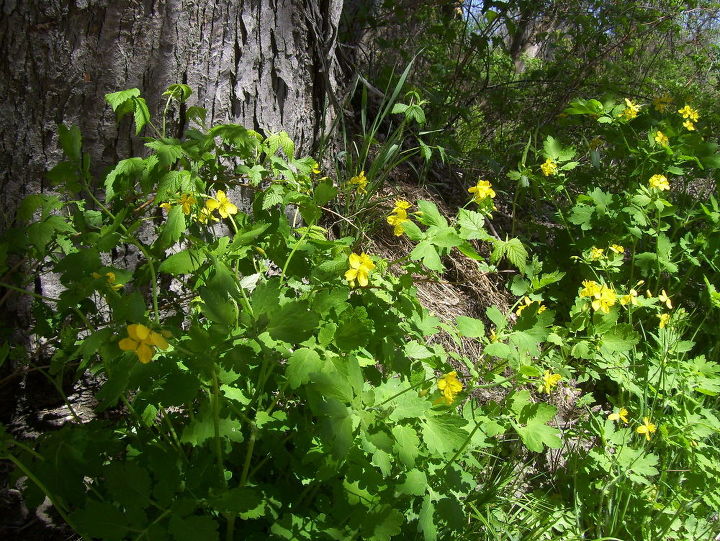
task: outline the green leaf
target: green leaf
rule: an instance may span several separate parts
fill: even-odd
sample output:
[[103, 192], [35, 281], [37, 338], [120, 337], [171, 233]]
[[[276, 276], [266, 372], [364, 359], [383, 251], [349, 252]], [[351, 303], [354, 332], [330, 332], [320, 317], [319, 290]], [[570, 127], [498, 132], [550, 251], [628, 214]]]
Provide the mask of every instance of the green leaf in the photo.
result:
[[602, 347], [611, 352], [621, 352], [630, 351], [640, 341], [640, 337], [630, 324], [615, 324], [609, 331], [602, 335]]
[[[562, 439], [558, 437], [559, 429], [544, 424], [553, 418], [558, 410], [555, 407], [544, 403], [538, 404], [528, 404], [523, 407], [518, 419], [519, 423], [526, 422], [525, 426], [514, 423], [515, 428], [527, 448], [531, 451], [538, 452], [542, 452], [545, 445], [550, 448], [557, 449], [562, 447]], [[516, 404], [512, 409], [517, 410]]]
[[254, 488], [242, 487], [244, 488], [233, 488], [225, 491], [215, 497], [211, 498], [210, 503], [216, 510], [233, 515], [239, 515], [242, 520], [258, 518], [265, 514], [265, 501], [260, 491]]
[[404, 517], [402, 513], [388, 505], [383, 508], [380, 512], [367, 514], [367, 524], [375, 524], [372, 535], [367, 538], [370, 541], [390, 541], [392, 537], [398, 535], [401, 531], [401, 526], [404, 521]]
[[397, 486], [398, 492], [408, 495], [420, 496], [424, 495], [427, 489], [427, 478], [425, 473], [417, 469], [413, 469], [408, 471], [403, 482]]
[[186, 228], [185, 216], [181, 205], [175, 205], [170, 211], [168, 215], [167, 222], [161, 227], [159, 236], [154, 244], [154, 248], [161, 250], [165, 250], [177, 242], [181, 237]]
[[444, 217], [440, 213], [434, 203], [423, 200], [417, 202], [418, 209], [423, 213], [418, 217], [418, 221], [423, 224], [429, 226], [437, 226], [443, 228], [447, 228], [448, 224]]
[[161, 203], [166, 201], [172, 197], [184, 193], [192, 193], [194, 190], [194, 184], [192, 178], [191, 172], [186, 170], [170, 171], [163, 175], [159, 180], [156, 192], [155, 203]]
[[334, 187], [331, 179], [327, 178], [319, 183], [315, 188], [313, 196], [315, 203], [320, 206], [324, 205], [334, 198], [338, 192], [337, 188]]
[[505, 255], [510, 263], [521, 271], [524, 271], [527, 263], [528, 254], [520, 239], [514, 238], [505, 243]]
[[205, 253], [198, 250], [188, 249], [172, 255], [160, 264], [158, 270], [172, 275], [189, 274], [194, 272], [200, 268], [205, 261], [207, 257]]
[[134, 113], [134, 119], [136, 127], [136, 135], [139, 135], [143, 128], [150, 120], [150, 113], [146, 103], [143, 98], [135, 98], [134, 101], [135, 106]]
[[290, 343], [297, 343], [302, 342], [310, 337], [318, 325], [319, 318], [318, 314], [309, 309], [308, 301], [290, 301], [280, 307], [277, 311], [272, 313], [267, 329], [270, 335], [274, 339]]
[[136, 88], [129, 89], [104, 95], [106, 101], [118, 115], [118, 118], [122, 118], [123, 115], [133, 110], [133, 102], [132, 98], [139, 97], [140, 95], [140, 90]]
[[187, 155], [186, 154], [179, 141], [172, 139], [165, 139], [163, 140], [155, 140], [145, 143], [145, 146], [154, 150], [158, 156], [160, 167], [168, 167], [173, 165], [179, 159]]
[[95, 538], [110, 541], [119, 541], [123, 539], [128, 531], [128, 521], [122, 512], [109, 503], [101, 503], [94, 500], [88, 500], [87, 504], [84, 508], [74, 512], [71, 515], [73, 524], [77, 527], [79, 532], [86, 538]]
[[108, 490], [112, 496], [114, 501], [126, 506], [139, 505], [145, 507], [149, 501], [151, 482], [150, 476], [145, 469], [134, 463], [113, 462], [108, 466], [105, 476]]
[[418, 530], [423, 533], [424, 539], [426, 541], [437, 541], [437, 529], [434, 518], [435, 507], [432, 500], [432, 496], [428, 494], [423, 499], [423, 501], [418, 518]]
[[134, 291], [119, 298], [113, 298], [109, 301], [113, 314], [113, 320], [117, 322], [123, 322], [138, 323], [144, 320], [147, 307], [142, 294], [138, 291]]
[[395, 443], [392, 448], [398, 456], [401, 462], [407, 467], [413, 467], [416, 459], [419, 453], [419, 447], [420, 441], [415, 429], [408, 425], [395, 424], [391, 430], [392, 434], [395, 439]]
[[423, 440], [431, 453], [436, 453], [440, 455], [446, 455], [455, 451], [461, 447], [468, 438], [468, 433], [462, 427], [466, 425], [467, 421], [459, 417], [448, 415], [440, 415], [428, 417], [422, 420], [422, 430]]
[[203, 287], [200, 291], [200, 295], [204, 303], [201, 308], [203, 313], [212, 321], [229, 326], [234, 326], [237, 321], [239, 311], [236, 303], [232, 298], [228, 298], [227, 294], [210, 287]]
[[218, 525], [215, 519], [208, 516], [192, 516], [181, 518], [177, 513], [172, 513], [169, 523], [169, 532], [172, 534], [175, 541], [196, 541], [200, 540], [207, 541], [219, 541]]
[[165, 96], [169, 96], [178, 101], [182, 103], [186, 101], [193, 93], [192, 89], [186, 84], [171, 84], [167, 89], [162, 95]]
[[68, 128], [63, 124], [58, 125], [59, 141], [65, 155], [71, 160], [75, 162], [80, 162], [82, 158], [82, 136], [79, 127], [75, 126]]
[[490, 236], [485, 229], [485, 217], [480, 213], [462, 208], [458, 213], [458, 224], [460, 227], [460, 234], [462, 238], [469, 240], [488, 240]]
[[[213, 413], [211, 408], [207, 407], [188, 424], [185, 427], [180, 438], [181, 443], [187, 443], [194, 446], [202, 445], [207, 440], [215, 437], [215, 433]], [[240, 421], [228, 418], [219, 418], [219, 437], [238, 443], [243, 441], [242, 426]]]
[[436, 250], [430, 242], [426, 240], [422, 240], [411, 252], [410, 257], [413, 261], [418, 261], [422, 260], [423, 263], [428, 269], [440, 272], [444, 270], [444, 268], [441, 262], [439, 255]]
[[[117, 192], [122, 193], [133, 187], [137, 177], [145, 171], [146, 165], [145, 161], [141, 158], [137, 157], [121, 160], [107, 175], [104, 182], [106, 194], [106, 201], [112, 200], [115, 196]], [[122, 182], [120, 187], [115, 185]]]
[[405, 344], [404, 349], [405, 353], [409, 358], [414, 359], [426, 359], [431, 357], [435, 354], [425, 346], [414, 340]]
[[352, 309], [347, 309], [341, 314], [335, 334], [335, 343], [342, 351], [351, 351], [360, 347], [366, 346], [372, 337], [373, 327], [373, 322], [369, 316], [365, 307], [359, 307]]
[[323, 368], [323, 363], [318, 353], [314, 350], [307, 348], [300, 348], [292, 353], [287, 363], [286, 376], [289, 384], [292, 389], [296, 388], [311, 381], [311, 374], [318, 372]]
[[479, 338], [485, 336], [485, 327], [482, 321], [471, 317], [463, 316], [458, 316], [456, 319], [456, 324], [460, 333], [464, 336], [471, 338]]

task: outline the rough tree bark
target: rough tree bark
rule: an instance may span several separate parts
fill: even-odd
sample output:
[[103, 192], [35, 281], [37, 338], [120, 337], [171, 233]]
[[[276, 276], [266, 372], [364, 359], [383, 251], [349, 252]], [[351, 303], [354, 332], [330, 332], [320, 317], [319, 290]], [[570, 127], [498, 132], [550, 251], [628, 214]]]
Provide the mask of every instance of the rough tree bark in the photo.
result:
[[338, 25], [343, 5], [342, 0], [73, 0], [33, 0], [25, 2], [3, 0], [0, 21], [0, 205], [0, 231], [10, 223], [16, 202], [25, 194], [42, 192], [45, 188], [44, 172], [58, 160], [57, 124], [79, 125], [84, 136], [85, 150], [90, 152], [97, 171], [136, 150], [127, 125], [118, 130], [113, 115], [102, 99], [105, 93], [133, 87], [140, 88], [154, 113], [158, 111], [162, 91], [172, 83], [186, 83], [196, 91], [190, 104], [208, 108], [208, 121], [238, 123], [257, 130], [287, 130], [301, 151], [308, 151], [330, 116], [323, 116], [337, 84], [335, 52]]

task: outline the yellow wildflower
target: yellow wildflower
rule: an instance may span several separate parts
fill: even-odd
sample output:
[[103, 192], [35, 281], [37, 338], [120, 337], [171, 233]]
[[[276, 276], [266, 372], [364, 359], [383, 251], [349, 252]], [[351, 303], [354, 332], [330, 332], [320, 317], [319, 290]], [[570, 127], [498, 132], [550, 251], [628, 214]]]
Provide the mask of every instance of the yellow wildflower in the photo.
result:
[[683, 122], [683, 126], [689, 131], [695, 131], [696, 128], [695, 127], [694, 123], [688, 120], [687, 120]]
[[161, 203], [159, 206], [169, 212], [172, 208], [172, 204], [168, 202], [163, 202], [165, 203]]
[[216, 223], [220, 219], [213, 215], [211, 211], [205, 207], [200, 210], [200, 211], [197, 217], [198, 222], [205, 224], [209, 221], [215, 221]]
[[617, 254], [624, 254], [625, 250], [623, 246], [616, 244], [611, 244], [609, 248], [611, 251]]
[[312, 170], [312, 173], [316, 175], [318, 175], [322, 172], [321, 171], [318, 165], [315, 165]]
[[668, 309], [672, 309], [672, 304], [671, 299], [666, 293], [664, 289], [663, 289], [658, 297], [658, 300], [666, 305]]
[[132, 324], [127, 326], [128, 337], [120, 340], [118, 345], [122, 351], [132, 351], [137, 355], [140, 362], [144, 364], [148, 363], [154, 355], [156, 347], [162, 350], [167, 349], [168, 343], [163, 335], [153, 331], [147, 327], [141, 324]]
[[618, 412], [612, 413], [608, 416], [608, 420], [615, 421], [622, 420], [626, 425], [629, 421], [627, 417], [629, 413], [625, 407], [621, 407]]
[[123, 284], [119, 284], [115, 283], [116, 281], [116, 277], [115, 273], [111, 272], [106, 272], [103, 276], [96, 272], [93, 272], [91, 275], [93, 278], [98, 279], [102, 278], [104, 275], [106, 278], [107, 284], [114, 290], [116, 291], [123, 287]]
[[366, 189], [368, 181], [363, 170], [359, 175], [352, 177], [349, 182], [352, 185], [357, 185], [357, 191], [361, 193], [366, 193]]
[[612, 306], [616, 303], [617, 295], [613, 289], [603, 285], [595, 296], [595, 298], [591, 304], [592, 308], [596, 311], [600, 311], [606, 314], [608, 314]]
[[679, 109], [677, 112], [682, 115], [683, 118], [691, 121], [696, 122], [699, 120], [699, 112], [690, 106], [686, 104], [683, 108]]
[[495, 198], [496, 194], [492, 187], [490, 182], [483, 180], [479, 180], [475, 186], [468, 189], [468, 192], [473, 194], [473, 201], [479, 204], [488, 198]]
[[547, 158], [545, 162], [540, 166], [544, 176], [551, 176], [557, 174], [558, 170], [558, 166], [556, 162], [550, 158]]
[[638, 434], [644, 434], [647, 441], [650, 441], [650, 434], [656, 432], [657, 428], [655, 424], [651, 423], [649, 417], [643, 417], [643, 424], [635, 429]]
[[592, 247], [590, 251], [589, 258], [594, 261], [596, 260], [600, 260], [604, 258], [604, 249], [599, 248], [595, 247]]
[[626, 106], [624, 110], [620, 116], [625, 120], [631, 120], [637, 117], [638, 113], [640, 109], [640, 105], [635, 104], [629, 99], [625, 98], [625, 102]]
[[550, 394], [553, 388], [562, 380], [562, 376], [559, 374], [555, 374], [547, 370], [546, 370], [542, 378], [542, 389], [546, 394]]
[[359, 254], [352, 253], [349, 257], [349, 263], [350, 267], [345, 274], [345, 278], [349, 283], [351, 287], [355, 287], [355, 279], [361, 287], [367, 286], [369, 282], [368, 277], [369, 273], [375, 268], [375, 265], [367, 254], [363, 253]]
[[668, 94], [658, 97], [653, 100], [653, 107], [659, 112], [663, 113], [667, 111], [669, 107], [672, 102], [672, 99]]
[[580, 297], [594, 297], [600, 294], [601, 290], [601, 286], [595, 281], [586, 280], [582, 282], [582, 286], [586, 286], [579, 292]]
[[629, 304], [632, 305], [637, 305], [638, 303], [637, 299], [638, 295], [637, 291], [635, 289], [631, 289], [628, 294], [624, 295], [620, 297], [620, 304], [624, 306]]
[[404, 232], [403, 224], [409, 221], [407, 214], [407, 210], [412, 205], [408, 202], [403, 200], [397, 200], [391, 215], [386, 218], [387, 223], [393, 226], [395, 236], [401, 236]]
[[656, 143], [664, 147], [670, 146], [669, 145], [669, 140], [667, 136], [662, 132], [658, 130], [655, 135], [654, 139]]
[[192, 207], [196, 204], [197, 200], [193, 195], [189, 194], [182, 194], [181, 199], [180, 197], [179, 203], [182, 207], [182, 210], [185, 215], [189, 215], [191, 213]]
[[661, 191], [670, 189], [670, 186], [668, 180], [664, 175], [657, 174], [652, 176], [649, 180], [649, 188], [659, 190]]
[[226, 218], [237, 213], [238, 209], [227, 197], [224, 191], [218, 190], [215, 198], [211, 198], [206, 201], [205, 207], [211, 212], [217, 209], [222, 218]]
[[669, 322], [671, 317], [669, 313], [665, 313], [661, 314], [656, 315], [659, 319], [659, 323], [658, 325], [659, 329], [664, 329], [667, 325]]
[[452, 404], [457, 394], [463, 390], [463, 384], [458, 380], [456, 371], [453, 371], [446, 374], [438, 380], [437, 384], [438, 388], [443, 395], [440, 401], [444, 401], [448, 405]]
[[[529, 297], [525, 296], [522, 300], [515, 313], [518, 317], [522, 314], [523, 310], [534, 303], [540, 301], [532, 301]], [[546, 307], [540, 303], [537, 312], [538, 314], [544, 312], [546, 309]]]

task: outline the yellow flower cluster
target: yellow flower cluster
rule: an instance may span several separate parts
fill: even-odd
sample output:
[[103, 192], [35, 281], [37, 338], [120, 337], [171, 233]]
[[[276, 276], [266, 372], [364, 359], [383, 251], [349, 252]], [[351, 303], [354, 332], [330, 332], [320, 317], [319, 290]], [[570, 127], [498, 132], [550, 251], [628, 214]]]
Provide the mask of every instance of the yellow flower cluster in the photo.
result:
[[103, 276], [106, 277], [106, 281], [109, 286], [112, 290], [116, 291], [123, 287], [123, 284], [116, 283], [116, 277], [115, 273], [111, 272], [107, 272], [103, 275], [102, 275], [94, 271], [91, 275], [93, 278], [98, 279], [102, 278]]
[[451, 405], [454, 401], [457, 394], [463, 390], [463, 384], [458, 380], [456, 371], [451, 371], [438, 380], [437, 385], [438, 388], [442, 394], [442, 397], [438, 401], [444, 401], [447, 405]]
[[670, 146], [669, 145], [669, 140], [667, 136], [662, 132], [658, 130], [655, 135], [654, 140], [656, 143], [664, 147]]
[[624, 254], [625, 248], [621, 245], [615, 244], [609, 245], [609, 249], [616, 254]]
[[650, 441], [650, 434], [656, 432], [657, 426], [652, 423], [648, 417], [643, 417], [643, 424], [635, 429], [637, 433], [645, 435], [647, 441]]
[[667, 313], [662, 313], [664, 314], [658, 314], [657, 316], [659, 319], [658, 327], [661, 329], [664, 329], [670, 321], [671, 315]]
[[147, 327], [141, 324], [132, 324], [127, 326], [128, 337], [121, 339], [118, 344], [121, 350], [134, 352], [137, 356], [140, 362], [144, 364], [148, 363], [154, 355], [156, 347], [162, 350], [168, 349], [168, 343], [163, 335], [153, 331]]
[[355, 185], [359, 193], [366, 193], [366, 189], [368, 181], [363, 170], [361, 173], [351, 178], [349, 182], [351, 185]]
[[411, 207], [410, 203], [404, 200], [396, 200], [392, 213], [387, 218], [387, 223], [393, 227], [394, 235], [401, 236], [404, 232], [403, 224], [409, 221], [407, 210]]
[[620, 297], [620, 304], [624, 306], [629, 304], [634, 306], [638, 304], [637, 297], [638, 299], [638, 292], [634, 289], [630, 289], [629, 293]]
[[661, 191], [670, 189], [670, 186], [668, 180], [664, 175], [657, 174], [652, 176], [649, 180], [649, 188]]
[[[231, 215], [237, 214], [238, 210], [237, 206], [235, 205], [229, 200], [224, 191], [218, 190], [215, 198], [209, 198], [205, 203], [204, 212], [200, 215], [206, 217], [205, 222], [208, 217], [216, 220], [212, 214], [216, 209], [222, 218], [227, 218]], [[200, 218], [201, 221], [204, 221]]]
[[608, 287], [603, 284], [599, 284], [594, 281], [586, 280], [581, 283], [585, 287], [579, 292], [580, 297], [586, 297], [592, 299], [591, 305], [593, 310], [602, 312], [606, 314], [609, 313], [610, 309], [617, 301], [617, 295], [613, 289]]
[[490, 182], [483, 180], [479, 180], [475, 186], [468, 189], [468, 192], [473, 194], [473, 201], [479, 204], [489, 198], [495, 198], [496, 194], [492, 187]]
[[[516, 316], [520, 316], [525, 309], [530, 306], [534, 303], [540, 301], [532, 301], [529, 297], [525, 296], [520, 302], [518, 307], [515, 312]], [[544, 312], [547, 308], [542, 304], [540, 302], [537, 312], [538, 314]]]
[[562, 380], [562, 375], [553, 373], [548, 370], [546, 370], [542, 378], [542, 389], [546, 394], [550, 394], [553, 388]]
[[629, 99], [625, 98], [625, 108], [622, 113], [621, 116], [623, 119], [628, 121], [636, 118], [640, 109], [640, 105], [635, 104]]
[[682, 125], [689, 131], [694, 131], [695, 127], [694, 122], [697, 122], [699, 119], [699, 112], [690, 106], [686, 104], [685, 106], [677, 111], [685, 120]]
[[[192, 208], [197, 202], [196, 198], [190, 194], [182, 194], [179, 200], [178, 199], [175, 203], [181, 206], [182, 210], [185, 215], [190, 215]], [[167, 202], [160, 204], [160, 208], [161, 207], [168, 211], [172, 210], [173, 205], [172, 203]]]
[[626, 425], [629, 421], [628, 418], [629, 412], [625, 407], [621, 407], [618, 412], [615, 412], [609, 415], [608, 418], [611, 421], [615, 421], [622, 420]]
[[600, 260], [604, 258], [604, 249], [599, 248], [595, 247], [592, 247], [590, 251], [589, 256], [590, 260], [595, 261]]
[[[637, 433], [645, 436], [647, 441], [650, 441], [650, 434], [655, 433], [657, 429], [656, 425], [651, 422], [650, 418], [646, 417], [643, 417], [643, 423], [635, 429]], [[608, 419], [611, 421], [622, 421], [626, 424], [630, 423], [628, 417], [629, 412], [626, 408], [622, 407], [616, 412], [609, 414]]]
[[540, 166], [542, 172], [544, 176], [551, 176], [557, 174], [558, 170], [558, 166], [556, 162], [550, 158], [547, 158], [545, 162]]
[[368, 285], [369, 281], [368, 277], [370, 272], [375, 268], [375, 265], [367, 254], [363, 253], [359, 254], [352, 253], [349, 257], [349, 263], [350, 267], [345, 274], [345, 278], [349, 283], [351, 287], [355, 287], [355, 280], [362, 288]]

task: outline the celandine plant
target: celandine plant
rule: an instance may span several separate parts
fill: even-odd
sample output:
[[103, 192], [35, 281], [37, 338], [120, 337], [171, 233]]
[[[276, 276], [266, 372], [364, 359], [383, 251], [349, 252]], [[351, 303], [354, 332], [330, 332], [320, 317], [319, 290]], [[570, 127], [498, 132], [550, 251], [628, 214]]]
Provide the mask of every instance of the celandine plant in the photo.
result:
[[[464, 317], [451, 326], [428, 314], [414, 295], [413, 276], [442, 272], [441, 257], [455, 247], [481, 261], [472, 241], [486, 239], [483, 213], [465, 209], [450, 224], [431, 203], [397, 204], [394, 230], [415, 240], [418, 246], [400, 262], [388, 262], [363, 251], [352, 238], [329, 240], [319, 221], [338, 189], [311, 158], [296, 158], [293, 143], [284, 132], [263, 137], [236, 124], [204, 128], [204, 111], [190, 106], [186, 115], [197, 125], [178, 140], [165, 136], [165, 114], [156, 128], [137, 89], [108, 94], [107, 100], [119, 117], [133, 115], [137, 133], [149, 128], [155, 135], [144, 139], [149, 155], [121, 160], [97, 187], [77, 128], [60, 127], [60, 141], [67, 159], [49, 171], [59, 195], [30, 195], [17, 214], [21, 224], [3, 240], [3, 266], [16, 257], [36, 274], [56, 273], [63, 287], [56, 299], [31, 292], [36, 323], [32, 331], [52, 354], [48, 377], [61, 383], [63, 374], [96, 373], [103, 385], [96, 394], [98, 419], [66, 425], [27, 444], [3, 434], [1, 455], [16, 465], [16, 476], [26, 476], [24, 494], [29, 507], [38, 506], [46, 495], [66, 522], [84, 537], [112, 540], [261, 539], [448, 539], [467, 528], [466, 501], [477, 498], [486, 452], [505, 431], [516, 431], [532, 451], [559, 446], [558, 430], [546, 425], [556, 411], [550, 405], [533, 403], [528, 392], [512, 399], [512, 410], [500, 404], [480, 405], [468, 397], [474, 388], [524, 382], [527, 377], [513, 370], [536, 348], [551, 319], [534, 308], [525, 310], [517, 330], [506, 329], [505, 317], [496, 310], [489, 314], [514, 345], [506, 346], [510, 361], [489, 365], [448, 352], [427, 340], [441, 330], [490, 343], [481, 320]], [[493, 261], [506, 257], [522, 268], [527, 255], [519, 242], [503, 241]], [[240, 188], [252, 194], [252, 213], [244, 213], [230, 195]], [[186, 101], [192, 91], [182, 84], [167, 89], [168, 104]], [[291, 204], [305, 225], [293, 228], [285, 209]], [[488, 184], [477, 188], [476, 203], [494, 195]], [[22, 360], [20, 346], [4, 346], [5, 353]], [[24, 293], [24, 281], [2, 285]]]

